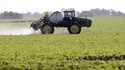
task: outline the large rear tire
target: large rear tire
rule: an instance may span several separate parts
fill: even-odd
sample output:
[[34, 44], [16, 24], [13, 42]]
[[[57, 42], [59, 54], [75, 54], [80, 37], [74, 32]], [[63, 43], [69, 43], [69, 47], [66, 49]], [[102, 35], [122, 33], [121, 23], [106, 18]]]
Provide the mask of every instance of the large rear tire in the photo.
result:
[[81, 32], [81, 28], [78, 24], [74, 24], [68, 27], [68, 29], [69, 33], [72, 34], [79, 34]]
[[46, 24], [44, 25], [40, 28], [42, 34], [50, 34], [54, 33], [54, 27], [52, 25]]

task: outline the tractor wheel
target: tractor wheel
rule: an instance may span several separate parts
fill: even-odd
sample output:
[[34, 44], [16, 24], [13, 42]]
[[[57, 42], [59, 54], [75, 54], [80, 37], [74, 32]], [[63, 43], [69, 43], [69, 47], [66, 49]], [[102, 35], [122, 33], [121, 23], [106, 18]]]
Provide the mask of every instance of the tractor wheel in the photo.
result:
[[48, 24], [46, 24], [42, 26], [41, 29], [40, 29], [42, 34], [50, 34], [54, 33], [54, 27]]
[[68, 29], [69, 33], [72, 34], [79, 34], [81, 32], [81, 28], [78, 24], [74, 24], [68, 27]]

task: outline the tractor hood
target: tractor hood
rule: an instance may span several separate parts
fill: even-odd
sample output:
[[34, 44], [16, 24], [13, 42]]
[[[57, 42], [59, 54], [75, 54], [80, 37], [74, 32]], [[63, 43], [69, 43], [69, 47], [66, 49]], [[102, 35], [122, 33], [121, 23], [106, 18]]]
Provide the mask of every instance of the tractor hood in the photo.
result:
[[91, 27], [92, 21], [91, 19], [87, 18], [79, 18], [81, 17], [77, 18], [79, 17], [75, 17], [77, 21], [83, 24], [85, 25], [83, 26], [90, 27]]

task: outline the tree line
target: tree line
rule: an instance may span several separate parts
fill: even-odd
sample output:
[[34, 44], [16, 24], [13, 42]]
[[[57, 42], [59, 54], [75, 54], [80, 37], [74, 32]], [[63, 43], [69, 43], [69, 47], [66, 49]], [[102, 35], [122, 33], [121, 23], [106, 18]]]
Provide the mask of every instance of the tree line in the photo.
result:
[[82, 17], [85, 16], [125, 16], [125, 13], [118, 11], [116, 11], [112, 9], [107, 9], [109, 10], [105, 9], [101, 9], [97, 8], [96, 9], [92, 9], [88, 11], [83, 11], [78, 14], [78, 16]]
[[4, 11], [4, 12], [0, 14], [0, 19], [22, 19], [23, 17], [23, 15], [19, 13], [10, 11], [8, 12], [9, 11]]
[[[89, 17], [96, 16], [125, 16], [125, 13], [118, 11], [116, 11], [112, 9], [103, 9], [95, 8], [97, 9], [92, 9], [87, 11], [83, 11], [81, 12], [77, 11], [77, 15], [80, 17], [89, 16]], [[37, 19], [41, 17], [43, 17], [41, 16], [45, 14], [43, 13], [36, 12], [34, 13], [29, 12], [25, 13], [20, 13], [9, 11], [5, 11], [1, 13], [0, 14], [0, 19]]]

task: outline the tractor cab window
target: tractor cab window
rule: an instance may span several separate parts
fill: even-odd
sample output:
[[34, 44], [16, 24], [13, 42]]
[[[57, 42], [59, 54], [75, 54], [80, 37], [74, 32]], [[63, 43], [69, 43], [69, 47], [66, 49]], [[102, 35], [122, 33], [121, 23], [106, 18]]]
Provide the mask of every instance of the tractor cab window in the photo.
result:
[[64, 11], [64, 16], [67, 17], [74, 17], [75, 15], [75, 11]]
[[73, 15], [70, 13], [65, 13], [65, 17], [69, 17]]

